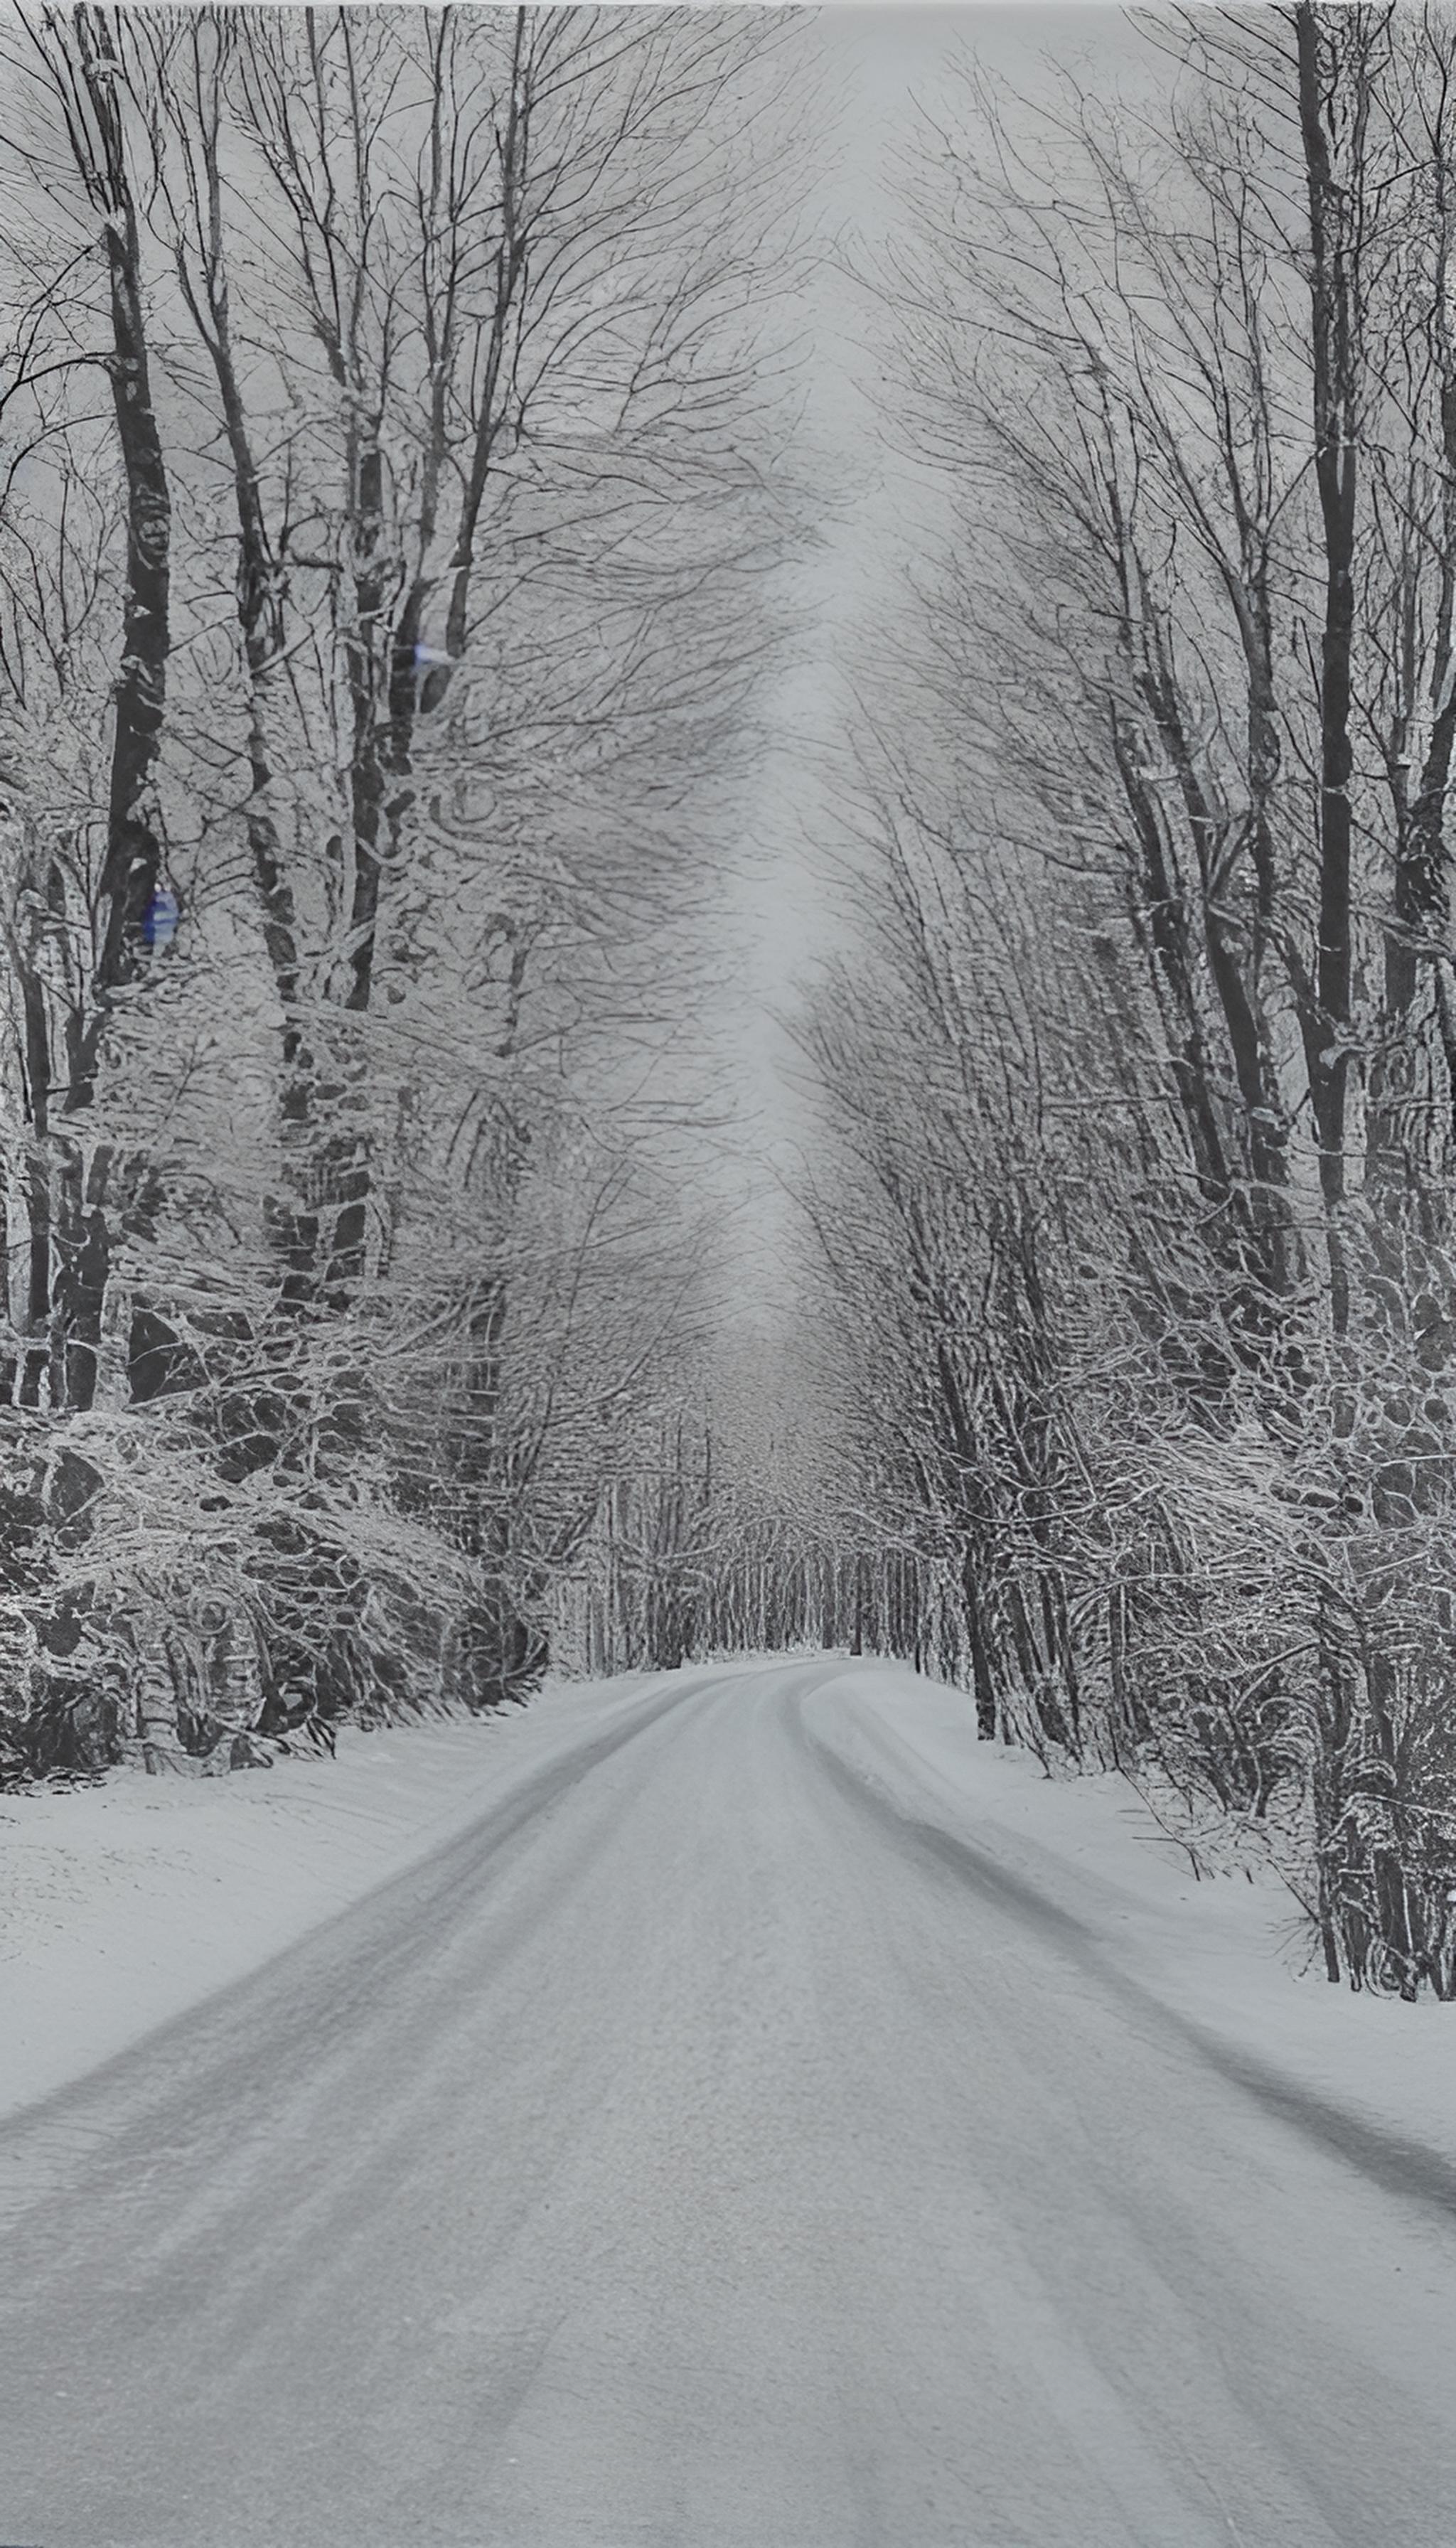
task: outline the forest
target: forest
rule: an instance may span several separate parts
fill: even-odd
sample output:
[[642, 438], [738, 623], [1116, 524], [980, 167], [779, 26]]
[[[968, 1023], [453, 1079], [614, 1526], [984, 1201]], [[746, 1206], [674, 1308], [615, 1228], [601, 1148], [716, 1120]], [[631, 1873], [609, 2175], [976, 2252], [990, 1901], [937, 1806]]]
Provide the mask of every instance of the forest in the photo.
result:
[[[922, 122], [885, 236], [813, 238], [794, 196], [792, 133], [807, 96], [799, 11], [41, 10], [8, 31], [6, 340], [0, 410], [3, 1058], [4, 1775], [243, 1766], [353, 1718], [506, 1704], [556, 1666], [598, 1674], [802, 1644], [894, 1654], [962, 1688], [982, 1736], [1030, 1748], [1050, 1774], [1120, 1770], [1208, 1867], [1268, 1859], [1301, 1904], [1331, 1982], [1456, 1997], [1456, 987], [1446, 824], [1456, 718], [1456, 21], [1444, 9], [1300, 5], [1146, 14], [1136, 69], [1013, 90], [968, 56]], [[790, 1389], [772, 1450], [714, 1355], [712, 1078], [692, 1040], [774, 679], [805, 643], [794, 584], [833, 503], [797, 455], [790, 326], [822, 270], [878, 349], [878, 434], [914, 498], [893, 598], [846, 640], [856, 711], [833, 753], [820, 854], [838, 916], [785, 1030], [812, 1138], [794, 1182]]]
[[690, 1224], [677, 1154], [704, 1098], [675, 1052], [782, 612], [774, 573], [803, 529], [782, 456], [772, 307], [787, 262], [774, 65], [785, 29], [736, 12], [98, 10], [29, 14], [6, 35], [7, 338], [0, 404], [0, 707], [4, 799], [4, 1756], [10, 1774], [72, 1774], [132, 1753], [151, 1768], [247, 1766], [357, 1715], [503, 1705], [540, 1680], [557, 1587], [695, 1333]]

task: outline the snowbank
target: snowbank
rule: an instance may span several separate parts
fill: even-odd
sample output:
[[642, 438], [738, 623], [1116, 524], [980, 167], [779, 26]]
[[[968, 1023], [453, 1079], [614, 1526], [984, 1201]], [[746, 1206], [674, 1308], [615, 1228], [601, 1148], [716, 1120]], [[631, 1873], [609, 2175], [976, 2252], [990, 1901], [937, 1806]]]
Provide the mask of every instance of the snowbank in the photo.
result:
[[50, 2094], [220, 1988], [237, 1980], [459, 1832], [552, 1755], [640, 1697], [645, 1684], [637, 1677], [604, 1686], [555, 1690], [537, 1708], [500, 1717], [369, 1731], [341, 1729], [336, 1760], [292, 1758], [224, 1778], [151, 1777], [120, 1770], [93, 1787], [0, 1795], [0, 2117]]
[[1362, 2131], [1428, 2152], [1456, 2172], [1456, 2008], [1429, 2000], [1410, 2006], [1331, 1987], [1312, 1960], [1308, 1923], [1273, 1875], [1194, 1877], [1186, 1851], [1166, 1836], [1126, 1780], [1116, 1774], [1051, 1781], [1026, 1754], [977, 1741], [969, 1698], [896, 1669], [864, 1664], [815, 1693], [805, 1712], [810, 1732], [900, 1811], [973, 1845], [975, 1854], [1078, 1927], [1081, 1951], [1153, 2001], [1277, 2102], [1282, 2088], [1293, 2106], [1308, 2098], [1350, 2120], [1352, 2144]]

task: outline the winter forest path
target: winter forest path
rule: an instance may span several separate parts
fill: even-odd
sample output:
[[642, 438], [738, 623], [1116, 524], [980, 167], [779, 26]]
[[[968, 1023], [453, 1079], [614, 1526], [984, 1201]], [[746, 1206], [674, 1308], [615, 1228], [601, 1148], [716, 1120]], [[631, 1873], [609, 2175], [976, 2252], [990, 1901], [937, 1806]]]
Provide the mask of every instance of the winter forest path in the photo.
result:
[[836, 1751], [845, 1668], [825, 1661], [663, 1683], [447, 1846], [262, 1971], [0, 2132], [0, 2537], [51, 2548], [1446, 2548], [1456, 2536], [1456, 2220], [1437, 2202], [1397, 2194], [1280, 2113], [1079, 1953], [1073, 1925], [899, 1812]]

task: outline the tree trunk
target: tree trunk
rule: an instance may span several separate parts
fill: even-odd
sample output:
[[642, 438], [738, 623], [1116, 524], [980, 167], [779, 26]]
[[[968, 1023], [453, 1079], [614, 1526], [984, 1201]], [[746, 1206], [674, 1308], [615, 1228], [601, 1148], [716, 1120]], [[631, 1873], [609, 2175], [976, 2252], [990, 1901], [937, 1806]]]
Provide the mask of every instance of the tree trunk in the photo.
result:
[[[105, 855], [100, 884], [100, 954], [91, 986], [91, 1012], [70, 1042], [63, 1111], [74, 1116], [93, 1102], [101, 1044], [117, 993], [148, 962], [148, 919], [163, 873], [153, 790], [161, 743], [170, 642], [171, 498], [150, 382], [138, 223], [128, 162], [116, 20], [104, 10], [82, 5], [69, 23], [49, 18], [50, 65], [78, 173], [101, 224], [108, 268], [111, 350], [108, 365], [125, 491], [127, 545], [121, 664], [115, 681]], [[68, 1167], [73, 1196], [67, 1246], [51, 1283], [60, 1331], [52, 1397], [83, 1409], [92, 1403], [111, 1246], [104, 1159], [87, 1160], [78, 1142]]]
[[1323, 544], [1323, 589], [1320, 703], [1319, 930], [1315, 982], [1319, 1014], [1306, 1038], [1329, 1253], [1331, 1319], [1336, 1335], [1344, 1335], [1350, 1315], [1342, 1225], [1351, 1009], [1352, 691], [1359, 417], [1359, 164], [1368, 105], [1364, 72], [1362, 11], [1336, 12], [1300, 0], [1296, 11], [1299, 104], [1310, 220], [1313, 385], [1316, 472]]

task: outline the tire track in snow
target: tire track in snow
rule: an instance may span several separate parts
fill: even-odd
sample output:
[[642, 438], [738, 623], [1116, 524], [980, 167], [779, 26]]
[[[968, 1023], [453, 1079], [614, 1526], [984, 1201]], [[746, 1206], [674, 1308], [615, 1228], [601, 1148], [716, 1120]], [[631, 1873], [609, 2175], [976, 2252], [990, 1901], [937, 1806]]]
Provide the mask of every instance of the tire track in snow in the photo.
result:
[[1136, 1980], [1107, 1953], [1095, 1931], [976, 1843], [904, 1805], [872, 1774], [856, 1769], [823, 1733], [807, 1725], [799, 1713], [798, 1732], [840, 1791], [908, 1852], [936, 1865], [1024, 1927], [1171, 2038], [1194, 2050], [1211, 2071], [1383, 2190], [1435, 2213], [1448, 2228], [1456, 2229], [1456, 2167], [1440, 2153], [1413, 2139], [1397, 2136], [1282, 2074], [1256, 2056], [1224, 2041]]

